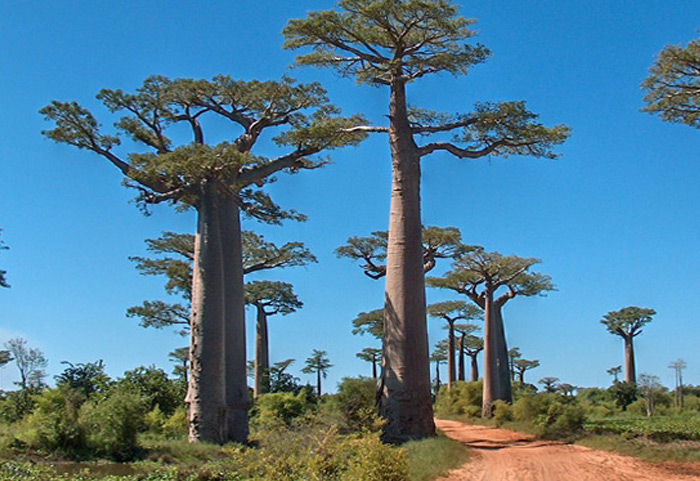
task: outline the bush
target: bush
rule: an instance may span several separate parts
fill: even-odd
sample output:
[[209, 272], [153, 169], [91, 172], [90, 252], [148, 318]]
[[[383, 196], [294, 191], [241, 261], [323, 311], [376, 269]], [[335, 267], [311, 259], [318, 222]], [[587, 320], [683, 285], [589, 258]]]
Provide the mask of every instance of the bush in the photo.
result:
[[465, 383], [460, 381], [453, 384], [451, 391], [445, 386], [440, 388], [435, 406], [435, 411], [438, 416], [444, 416], [465, 414], [469, 416], [477, 416], [481, 414], [482, 396], [482, 381]]
[[408, 477], [408, 467], [405, 450], [392, 447], [382, 443], [377, 437], [369, 435], [358, 439], [344, 442], [343, 450], [349, 451], [347, 466], [340, 477], [340, 481], [405, 481]]
[[188, 433], [188, 429], [187, 412], [185, 407], [181, 406], [175, 410], [175, 412], [163, 423], [162, 432], [165, 437], [171, 439], [185, 438]]
[[137, 433], [145, 427], [146, 402], [139, 396], [129, 392], [115, 391], [107, 398], [99, 402], [89, 401], [81, 409], [79, 415], [79, 424], [86, 434], [86, 445], [97, 454], [107, 456], [118, 461], [132, 460], [138, 451]]
[[269, 425], [275, 425], [281, 423], [288, 426], [294, 419], [304, 414], [310, 404], [306, 391], [302, 390], [298, 395], [290, 392], [267, 393], [259, 396], [255, 403], [254, 409], [256, 413], [253, 420], [256, 423], [264, 426]]
[[338, 386], [338, 393], [332, 399], [342, 414], [344, 421], [350, 431], [359, 431], [363, 430], [376, 431], [381, 427], [382, 422], [377, 414], [376, 401], [376, 393], [377, 385], [375, 379], [363, 377], [355, 378], [349, 378], [347, 377], [342, 379]]
[[34, 408], [34, 396], [42, 391], [37, 388], [27, 388], [20, 390], [11, 392], [3, 393], [0, 399], [0, 420], [10, 423], [14, 423], [20, 420], [30, 413]]
[[154, 366], [148, 367], [142, 366], [130, 371], [125, 372], [124, 377], [118, 380], [114, 385], [112, 391], [126, 391], [138, 395], [145, 402], [148, 412], [158, 406], [166, 416], [170, 416], [178, 407], [183, 405], [186, 389], [186, 387], [183, 382], [169, 379], [166, 372]]
[[500, 400], [496, 400], [493, 404], [493, 419], [496, 425], [500, 427], [504, 422], [511, 421], [513, 418], [513, 413], [511, 405], [504, 401]]

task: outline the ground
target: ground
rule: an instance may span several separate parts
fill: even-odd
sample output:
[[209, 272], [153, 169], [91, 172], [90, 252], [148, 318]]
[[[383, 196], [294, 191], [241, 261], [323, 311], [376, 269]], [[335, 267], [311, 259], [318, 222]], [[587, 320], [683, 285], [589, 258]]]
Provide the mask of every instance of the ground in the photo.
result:
[[444, 420], [436, 420], [437, 427], [449, 437], [472, 448], [473, 456], [469, 462], [438, 481], [585, 481], [655, 481], [700, 480], [700, 465], [696, 463], [651, 463], [616, 454], [558, 442], [538, 440], [528, 435], [508, 430]]

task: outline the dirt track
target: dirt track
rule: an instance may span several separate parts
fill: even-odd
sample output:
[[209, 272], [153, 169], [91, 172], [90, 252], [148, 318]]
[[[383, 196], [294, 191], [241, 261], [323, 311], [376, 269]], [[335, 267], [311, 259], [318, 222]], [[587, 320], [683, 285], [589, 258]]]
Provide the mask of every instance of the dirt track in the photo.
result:
[[700, 466], [696, 469], [691, 464], [651, 463], [607, 452], [594, 450], [579, 446], [537, 440], [528, 435], [506, 430], [465, 424], [453, 421], [436, 420], [437, 427], [449, 437], [463, 443], [472, 449], [473, 456], [470, 462], [459, 468], [451, 471], [450, 475], [438, 481], [568, 481], [651, 481], [700, 480]]

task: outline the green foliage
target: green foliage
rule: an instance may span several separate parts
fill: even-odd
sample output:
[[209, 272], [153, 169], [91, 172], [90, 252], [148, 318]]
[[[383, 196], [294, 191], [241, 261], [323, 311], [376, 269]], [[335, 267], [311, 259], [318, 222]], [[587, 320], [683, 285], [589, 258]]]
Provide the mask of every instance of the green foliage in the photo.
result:
[[405, 452], [400, 448], [394, 448], [384, 444], [376, 436], [367, 436], [359, 439], [347, 441], [350, 453], [346, 469], [339, 478], [340, 481], [354, 481], [358, 480], [375, 481], [405, 481], [408, 477], [408, 469]]
[[98, 402], [88, 401], [81, 409], [79, 415], [79, 423], [85, 434], [87, 447], [98, 455], [105, 456], [121, 461], [133, 459], [138, 451], [137, 435], [145, 426], [145, 417], [148, 407], [147, 401], [135, 393], [127, 391], [113, 391], [110, 396]]
[[513, 410], [510, 404], [504, 401], [500, 400], [496, 400], [493, 404], [493, 419], [496, 425], [500, 427], [504, 422], [511, 421], [513, 418]]
[[166, 419], [162, 426], [162, 433], [166, 438], [175, 439], [184, 439], [187, 435], [188, 429], [187, 412], [185, 406], [179, 406], [170, 417]]
[[259, 396], [256, 401], [254, 407], [255, 415], [252, 421], [263, 426], [272, 426], [280, 424], [288, 425], [296, 418], [301, 416], [313, 405], [307, 392], [303, 390], [297, 394], [289, 392], [266, 393]]
[[547, 392], [527, 396], [523, 396], [512, 405], [512, 414], [515, 421], [527, 422], [536, 426], [536, 434], [543, 437], [555, 438], [573, 434], [581, 430], [586, 419], [585, 409], [577, 403], [575, 399], [568, 398], [558, 394]]
[[61, 363], [69, 365], [63, 372], [55, 377], [57, 387], [65, 386], [80, 393], [87, 398], [97, 393], [105, 393], [111, 384], [111, 380], [104, 370], [104, 365], [102, 359], [92, 363], [81, 363], [75, 364], [65, 361]]
[[408, 480], [413, 481], [432, 481], [447, 474], [449, 470], [460, 466], [469, 460], [469, 450], [462, 444], [447, 437], [440, 432], [438, 436], [417, 441], [410, 441], [401, 446], [407, 451], [409, 474]]
[[436, 416], [465, 415], [472, 417], [480, 416], [481, 412], [483, 384], [481, 380], [476, 382], [465, 382], [459, 381], [452, 384], [452, 389], [448, 390], [446, 386], [440, 388], [435, 405]]
[[133, 370], [124, 372], [124, 377], [116, 382], [113, 388], [116, 391], [121, 391], [134, 394], [143, 399], [149, 411], [158, 406], [165, 415], [170, 416], [176, 409], [184, 403], [185, 387], [182, 383], [169, 379], [166, 373], [161, 369], [154, 366], [146, 367], [142, 366]]
[[44, 370], [48, 365], [48, 361], [44, 356], [41, 350], [34, 348], [29, 348], [25, 339], [21, 338], [14, 338], [9, 340], [5, 343], [5, 347], [10, 353], [20, 373], [20, 382], [17, 384], [24, 390], [28, 388], [40, 388], [45, 386], [44, 381], [46, 374]]
[[381, 339], [383, 335], [383, 326], [384, 318], [383, 309], [377, 309], [369, 312], [361, 312], [352, 322], [354, 328], [352, 331], [353, 334], [358, 334], [363, 335], [367, 333], [378, 339]]
[[700, 415], [694, 414], [648, 417], [644, 416], [644, 408], [642, 405], [640, 416], [619, 416], [612, 418], [590, 420], [586, 424], [586, 430], [596, 433], [620, 434], [629, 437], [642, 437], [657, 441], [668, 442], [674, 440], [683, 440], [700, 441]]
[[381, 421], [377, 414], [376, 400], [377, 382], [375, 379], [363, 377], [355, 378], [344, 377], [338, 385], [338, 392], [333, 398], [342, 414], [346, 425], [350, 431], [377, 431], [381, 426]]
[[30, 413], [33, 409], [35, 404], [34, 395], [40, 393], [42, 389], [36, 388], [28, 388], [26, 389], [9, 392], [2, 392], [0, 400], [0, 419], [6, 422], [11, 423], [17, 422]]
[[616, 405], [624, 410], [637, 399], [637, 387], [635, 383], [621, 382], [616, 382], [608, 390], [608, 391], [615, 401]]
[[263, 309], [267, 315], [279, 314], [286, 315], [291, 313], [302, 307], [303, 303], [301, 302], [293, 291], [293, 287], [290, 283], [275, 281], [252, 281], [245, 284], [245, 303], [257, 306]]
[[700, 104], [697, 93], [700, 88], [700, 40], [693, 40], [685, 46], [668, 45], [659, 54], [655, 62], [649, 70], [649, 77], [641, 84], [645, 94], [644, 99], [648, 106], [641, 110], [660, 115], [664, 121], [684, 123], [696, 128], [700, 127]]
[[652, 309], [629, 306], [616, 311], [611, 311], [604, 315], [600, 323], [604, 325], [610, 333], [620, 336], [626, 339], [630, 339], [642, 333], [642, 327], [651, 321], [656, 312]]

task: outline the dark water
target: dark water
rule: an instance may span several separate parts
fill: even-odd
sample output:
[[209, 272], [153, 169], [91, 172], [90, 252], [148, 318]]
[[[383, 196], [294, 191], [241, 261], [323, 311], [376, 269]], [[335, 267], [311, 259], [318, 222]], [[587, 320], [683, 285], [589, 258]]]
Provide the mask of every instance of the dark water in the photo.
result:
[[58, 474], [78, 474], [86, 470], [90, 475], [101, 476], [113, 475], [122, 476], [135, 474], [136, 470], [131, 465], [123, 463], [96, 463], [74, 462], [61, 462], [53, 464]]

